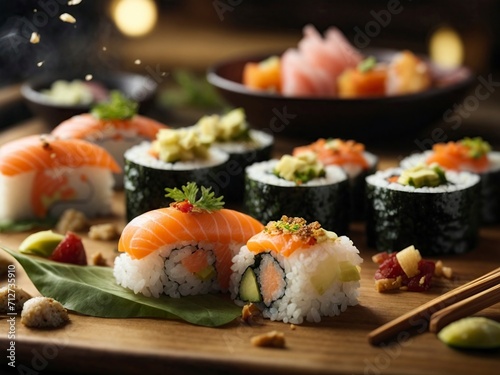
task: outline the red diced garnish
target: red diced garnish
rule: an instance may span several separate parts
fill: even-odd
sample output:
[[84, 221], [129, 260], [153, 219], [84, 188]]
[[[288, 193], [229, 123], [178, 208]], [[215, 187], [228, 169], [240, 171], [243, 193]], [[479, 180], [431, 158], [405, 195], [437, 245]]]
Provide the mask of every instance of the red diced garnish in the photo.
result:
[[59, 262], [80, 265], [87, 265], [87, 260], [85, 250], [81, 238], [72, 232], [68, 232], [64, 238], [55, 249], [49, 259]]
[[180, 211], [184, 213], [188, 213], [192, 211], [194, 206], [187, 200], [183, 200], [185, 201], [173, 203], [173, 206]]
[[387, 259], [381, 263], [378, 269], [375, 274], [375, 279], [397, 278], [399, 276], [405, 275], [396, 257], [396, 253], [392, 253], [387, 255]]
[[429, 261], [422, 259], [419, 263], [419, 269], [420, 273], [412, 278], [408, 279], [407, 286], [409, 291], [414, 291], [419, 292], [424, 291], [429, 289], [434, 272], [435, 268], [435, 262]]

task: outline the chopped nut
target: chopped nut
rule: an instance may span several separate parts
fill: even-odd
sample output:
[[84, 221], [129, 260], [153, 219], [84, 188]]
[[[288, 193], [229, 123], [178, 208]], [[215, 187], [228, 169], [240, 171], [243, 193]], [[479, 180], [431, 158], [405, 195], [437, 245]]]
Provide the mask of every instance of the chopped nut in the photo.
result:
[[258, 347], [285, 348], [285, 343], [284, 332], [272, 331], [267, 333], [251, 337], [251, 344]]
[[390, 290], [399, 289], [401, 288], [402, 284], [402, 280], [401, 276], [399, 276], [395, 279], [391, 278], [375, 280], [375, 288], [378, 292], [382, 292]]
[[[12, 313], [17, 311], [21, 311], [25, 302], [32, 297], [28, 293], [21, 288], [16, 286], [12, 288], [6, 287], [0, 288], [0, 313], [6, 313], [10, 312]], [[14, 296], [13, 305], [9, 303], [11, 296]]]
[[386, 253], [384, 252], [380, 253], [378, 253], [372, 256], [372, 261], [377, 264], [382, 264], [383, 262], [386, 258]]
[[296, 325], [292, 324], [290, 324], [290, 330], [296, 330]]
[[56, 231], [64, 234], [70, 231], [75, 232], [79, 232], [83, 231], [87, 229], [89, 225], [88, 220], [84, 213], [80, 211], [73, 209], [68, 209], [64, 211], [56, 225]]
[[246, 323], [252, 323], [254, 318], [257, 316], [260, 316], [260, 311], [256, 305], [252, 303], [246, 305], [244, 305], [242, 309], [242, 317], [241, 315], [242, 320]]
[[117, 239], [119, 237], [119, 233], [115, 225], [111, 223], [92, 225], [90, 228], [88, 235], [90, 239], [97, 240], [108, 241]]
[[65, 13], [61, 14], [60, 17], [59, 17], [61, 21], [69, 23], [76, 23], [76, 19], [71, 15], [69, 13]]
[[88, 74], [85, 76], [85, 80], [87, 81], [91, 81], [93, 79], [93, 75], [92, 74]]
[[448, 279], [451, 279], [453, 276], [453, 271], [451, 267], [443, 267], [442, 270], [443, 276]]
[[97, 266], [108, 266], [106, 259], [103, 256], [101, 252], [98, 252], [93, 254], [91, 260], [91, 264]]
[[40, 34], [39, 34], [35, 32], [34, 31], [31, 35], [30, 39], [30, 43], [34, 44], [38, 44], [40, 41]]
[[443, 262], [440, 260], [438, 260], [435, 264], [435, 268], [434, 275], [437, 277], [441, 277], [443, 274]]

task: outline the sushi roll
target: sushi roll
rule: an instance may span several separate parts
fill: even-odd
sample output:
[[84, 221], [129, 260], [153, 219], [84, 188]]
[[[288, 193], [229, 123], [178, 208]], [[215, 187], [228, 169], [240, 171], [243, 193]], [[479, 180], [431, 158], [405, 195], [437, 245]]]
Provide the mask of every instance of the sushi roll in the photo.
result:
[[[150, 118], [143, 116], [137, 114], [137, 103], [129, 100], [124, 97], [119, 92], [115, 91], [111, 93], [111, 98], [110, 102], [101, 103], [94, 107], [91, 113], [81, 114], [70, 118], [63, 122], [53, 129], [52, 134], [60, 138], [67, 139], [83, 139], [94, 143], [106, 149], [115, 159], [123, 170], [124, 164], [124, 154], [127, 149], [144, 141], [150, 141], [155, 139], [157, 132], [161, 129], [167, 128], [167, 126]], [[119, 189], [123, 188], [123, 174], [118, 172], [115, 176], [115, 189]]]
[[270, 221], [277, 220], [283, 215], [301, 217], [308, 221], [319, 220], [327, 230], [332, 230], [338, 233], [347, 233], [349, 221], [349, 185], [346, 173], [339, 166], [323, 166], [317, 159], [314, 153], [305, 153], [298, 156], [284, 155], [280, 160], [274, 159], [254, 164], [246, 168], [245, 194], [244, 203], [245, 211], [265, 224]]
[[2, 202], [0, 206], [0, 220], [14, 221], [35, 219], [58, 218], [66, 209], [73, 208], [80, 210], [88, 217], [110, 214], [111, 208], [113, 173], [119, 173], [120, 168], [114, 159], [104, 149], [89, 142], [75, 139], [67, 140], [58, 139], [50, 135], [35, 135], [15, 140], [0, 147], [0, 195]]
[[125, 226], [119, 241], [118, 249], [122, 254], [116, 258], [114, 266], [114, 275], [118, 284], [146, 296], [158, 297], [163, 294], [174, 298], [185, 296], [228, 291], [231, 271], [232, 259], [249, 238], [263, 229], [263, 225], [249, 216], [239, 212], [223, 208], [222, 197], [215, 198], [214, 193], [202, 186], [201, 193], [195, 183], [189, 183], [181, 188], [167, 189], [169, 195], [175, 202], [168, 207], [150, 211], [137, 217]]
[[368, 175], [375, 173], [377, 169], [378, 159], [375, 155], [366, 151], [364, 145], [353, 140], [344, 140], [336, 138], [332, 139], [319, 139], [315, 142], [305, 146], [297, 147], [292, 151], [295, 156], [308, 152], [314, 152], [320, 162], [326, 165], [336, 165], [342, 168], [346, 173], [349, 179], [350, 191], [350, 211], [351, 219], [360, 219], [364, 218], [365, 210], [365, 188], [366, 184], [365, 180]]
[[368, 245], [380, 251], [392, 252], [413, 245], [424, 255], [432, 256], [436, 255], [459, 254], [473, 249], [477, 242], [479, 221], [479, 177], [473, 173], [463, 172], [445, 171], [436, 165], [428, 166], [422, 164], [409, 169], [392, 168], [367, 177], [367, 195], [368, 201], [367, 224], [367, 233]]
[[484, 224], [492, 224], [500, 222], [500, 152], [492, 151], [490, 145], [478, 136], [474, 138], [465, 138], [456, 142], [440, 143], [435, 144], [432, 150], [426, 151], [422, 153], [412, 155], [402, 160], [400, 164], [402, 168], [408, 168], [423, 163], [429, 164], [436, 163], [448, 170], [461, 171], [466, 171], [477, 173], [480, 177], [481, 205], [480, 209], [481, 213], [481, 222]]
[[165, 197], [165, 187], [170, 186], [179, 188], [191, 181], [203, 186], [212, 187], [216, 194], [224, 192], [224, 186], [219, 185], [218, 176], [226, 172], [227, 163], [229, 158], [228, 154], [216, 149], [211, 148], [211, 139], [204, 138], [193, 129], [181, 128], [177, 129], [163, 129], [159, 131], [154, 142], [144, 142], [131, 148], [125, 152], [124, 188], [126, 204], [126, 216], [128, 221], [141, 214], [153, 209], [168, 206], [171, 201]]
[[237, 304], [241, 305], [251, 302], [257, 305], [262, 311], [265, 317], [287, 323], [301, 324], [304, 319], [310, 322], [319, 322], [323, 316], [335, 316], [346, 310], [348, 306], [356, 305], [360, 278], [359, 266], [362, 262], [359, 252], [348, 237], [338, 237], [335, 233], [323, 229], [318, 222], [307, 223], [303, 218], [298, 218], [283, 216], [277, 221], [270, 221], [263, 230], [249, 239], [247, 243], [233, 259], [231, 282], [231, 295]]
[[212, 147], [223, 151], [229, 154], [229, 160], [226, 173], [218, 176], [220, 184], [224, 184], [228, 186], [225, 192], [225, 200], [228, 202], [242, 202], [244, 193], [244, 182], [245, 168], [254, 163], [271, 159], [271, 154], [274, 142], [273, 136], [265, 132], [249, 128], [243, 108], [237, 108], [222, 116], [217, 115], [203, 116], [194, 127], [205, 137], [210, 137], [214, 140]]

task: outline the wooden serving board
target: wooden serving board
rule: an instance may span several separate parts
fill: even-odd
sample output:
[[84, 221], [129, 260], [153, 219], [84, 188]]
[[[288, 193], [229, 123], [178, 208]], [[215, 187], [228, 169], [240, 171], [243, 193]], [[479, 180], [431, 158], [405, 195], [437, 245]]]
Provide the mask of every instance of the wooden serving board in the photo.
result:
[[[62, 371], [74, 373], [102, 374], [119, 373], [123, 375], [140, 373], [159, 374], [239, 373], [312, 374], [496, 374], [500, 363], [500, 351], [486, 352], [459, 351], [450, 348], [440, 342], [435, 335], [427, 332], [413, 336], [406, 342], [393, 341], [386, 346], [374, 347], [367, 342], [367, 334], [380, 325], [463, 283], [491, 270], [500, 264], [500, 226], [482, 229], [479, 245], [476, 250], [464, 255], [443, 258], [444, 264], [453, 268], [455, 275], [453, 280], [435, 279], [434, 286], [426, 293], [401, 292], [381, 294], [374, 290], [373, 276], [377, 266], [370, 260], [375, 251], [366, 247], [363, 224], [352, 224], [350, 236], [364, 257], [359, 304], [337, 317], [325, 319], [319, 324], [303, 324], [292, 330], [289, 324], [261, 320], [250, 326], [238, 321], [221, 328], [208, 328], [195, 326], [178, 321], [151, 319], [110, 319], [89, 317], [70, 313], [71, 323], [59, 330], [40, 330], [28, 329], [17, 320], [15, 344], [17, 373], [44, 373], [48, 371]], [[257, 348], [250, 344], [250, 337], [273, 330], [285, 332], [286, 349]], [[84, 243], [89, 256], [98, 251], [102, 252], [110, 263], [116, 254], [116, 241], [105, 242], [93, 241], [84, 236]], [[6, 352], [10, 344], [7, 334], [9, 327], [6, 316], [0, 319], [0, 332], [1, 364], [6, 362]], [[0, 234], [0, 244], [15, 249], [25, 237], [24, 234]], [[114, 203], [114, 222], [123, 227], [123, 194], [117, 192]], [[36, 290], [18, 264], [16, 283], [31, 293], [36, 294]], [[500, 320], [500, 304], [482, 311], [481, 315]], [[417, 330], [424, 327], [418, 322]]]

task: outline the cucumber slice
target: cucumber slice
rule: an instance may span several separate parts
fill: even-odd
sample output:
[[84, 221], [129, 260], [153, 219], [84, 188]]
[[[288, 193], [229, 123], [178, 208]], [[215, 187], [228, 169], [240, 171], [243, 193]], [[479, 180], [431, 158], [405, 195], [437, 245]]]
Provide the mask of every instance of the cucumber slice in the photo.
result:
[[240, 286], [239, 294], [242, 301], [251, 302], [261, 302], [262, 299], [254, 270], [248, 267], [243, 274], [241, 279]]
[[65, 237], [61, 234], [55, 233], [51, 230], [47, 230], [34, 233], [25, 238], [25, 240], [20, 244], [19, 249], [20, 252], [25, 254], [42, 256], [43, 257], [49, 257], [53, 252], [57, 246]]

